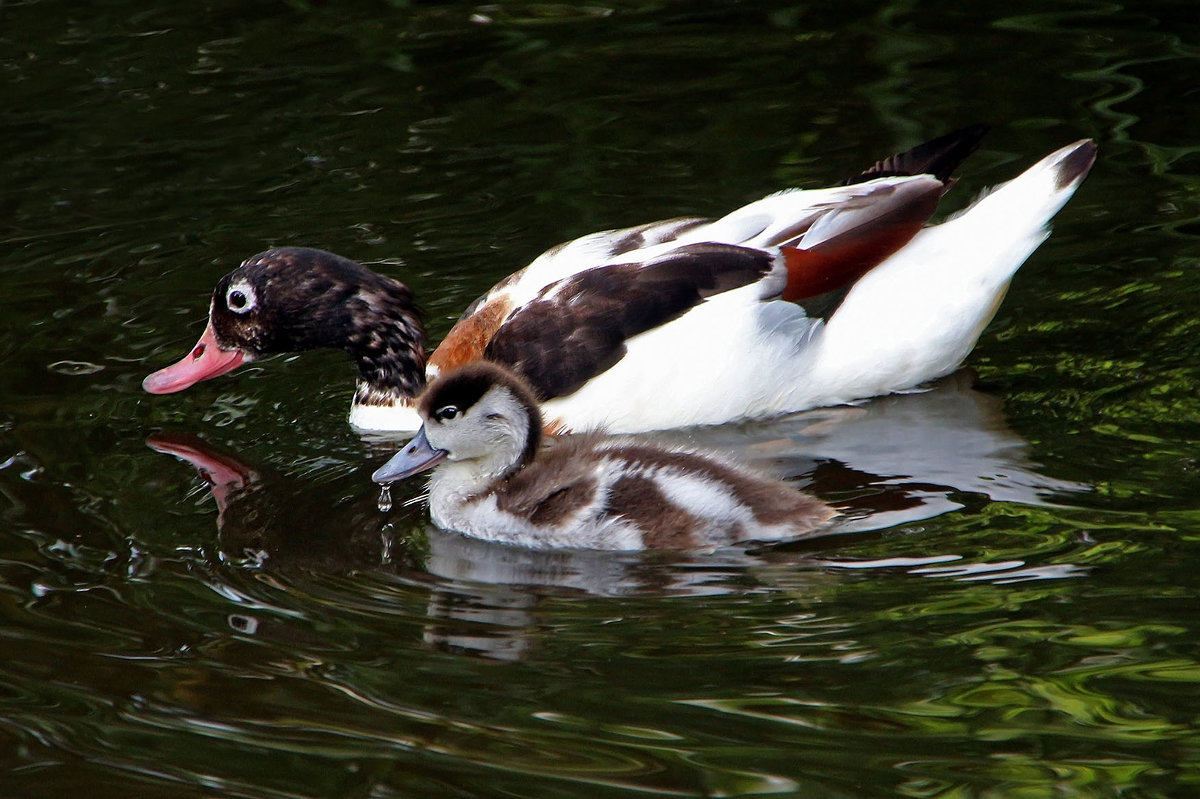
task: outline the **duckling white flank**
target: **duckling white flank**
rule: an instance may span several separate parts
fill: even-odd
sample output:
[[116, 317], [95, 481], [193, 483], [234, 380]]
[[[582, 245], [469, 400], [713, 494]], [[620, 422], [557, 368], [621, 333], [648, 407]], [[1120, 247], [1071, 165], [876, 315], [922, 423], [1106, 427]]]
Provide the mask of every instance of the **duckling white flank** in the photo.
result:
[[627, 439], [585, 435], [556, 439], [549, 447], [541, 447], [542, 421], [530, 388], [510, 372], [497, 365], [481, 362], [458, 369], [433, 383], [419, 404], [424, 425], [414, 440], [373, 475], [375, 481], [387, 484], [436, 465], [430, 481], [430, 512], [436, 525], [482, 539], [539, 549], [638, 550], [656, 548], [711, 549], [749, 541], [769, 542], [795, 539], [814, 534], [834, 516], [832, 509], [784, 484], [763, 479], [741, 467], [690, 451], [653, 446]]

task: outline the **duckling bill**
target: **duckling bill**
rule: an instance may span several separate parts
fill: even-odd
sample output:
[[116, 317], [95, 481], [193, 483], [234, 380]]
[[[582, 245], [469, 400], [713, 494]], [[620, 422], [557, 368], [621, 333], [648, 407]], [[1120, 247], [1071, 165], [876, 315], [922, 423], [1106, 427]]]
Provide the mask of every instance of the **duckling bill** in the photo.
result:
[[819, 532], [835, 514], [827, 505], [787, 485], [759, 477], [743, 467], [689, 450], [655, 446], [628, 438], [584, 434], [562, 438], [543, 448], [543, 421], [532, 390], [520, 377], [492, 362], [477, 362], [449, 373], [432, 383], [417, 406], [423, 425], [413, 441], [373, 474], [373, 481], [386, 485], [432, 468], [429, 497], [431, 517], [438, 526], [482, 539], [539, 549], [711, 549], [750, 541], [766, 542], [799, 539]]

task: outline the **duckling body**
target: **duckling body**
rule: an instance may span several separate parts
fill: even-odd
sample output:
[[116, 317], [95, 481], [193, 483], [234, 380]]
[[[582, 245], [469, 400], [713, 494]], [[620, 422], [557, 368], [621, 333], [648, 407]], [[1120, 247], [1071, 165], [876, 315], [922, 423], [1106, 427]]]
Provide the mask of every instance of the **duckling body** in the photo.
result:
[[330, 253], [300, 248], [272, 250], [254, 257], [221, 280], [213, 297], [208, 328], [195, 349], [180, 362], [149, 376], [142, 385], [151, 393], [175, 392], [265, 354], [324, 346], [344, 349], [354, 357], [360, 374], [349, 422], [361, 431], [414, 431], [419, 425], [414, 403], [425, 379], [481, 359], [502, 363], [526, 378], [542, 405], [548, 428], [558, 432], [637, 432], [760, 418], [901, 391], [950, 373], [966, 358], [996, 311], [1016, 270], [1048, 235], [1047, 223], [1081, 184], [1095, 159], [1096, 146], [1085, 139], [1051, 154], [1010, 182], [993, 189], [962, 213], [936, 226], [923, 227], [951, 182], [948, 174], [974, 149], [984, 129], [973, 126], [885, 160], [840, 187], [779, 192], [717, 219], [677, 219], [581, 237], [552, 249], [472, 303], [426, 364], [422, 327], [410, 294], [403, 285]]
[[531, 389], [519, 378], [499, 365], [478, 361], [434, 381], [418, 407], [424, 423], [416, 438], [374, 474], [375, 481], [386, 484], [434, 467], [429, 492], [430, 514], [436, 525], [481, 539], [539, 549], [711, 549], [750, 541], [770, 542], [802, 538], [819, 530], [835, 515], [828, 506], [782, 483], [761, 478], [743, 467], [692, 451], [591, 434], [561, 438], [543, 448], [541, 434], [543, 422]]

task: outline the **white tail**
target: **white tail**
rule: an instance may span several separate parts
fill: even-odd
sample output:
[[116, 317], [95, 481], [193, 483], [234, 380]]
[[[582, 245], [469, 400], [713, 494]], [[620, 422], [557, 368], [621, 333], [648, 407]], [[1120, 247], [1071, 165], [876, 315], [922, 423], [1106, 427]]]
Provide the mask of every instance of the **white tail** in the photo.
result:
[[1083, 139], [1049, 155], [1012, 180], [994, 188], [957, 216], [921, 231], [908, 245], [859, 280], [827, 323], [816, 367], [822, 383], [851, 388], [843, 400], [876, 395], [943, 376], [958, 367], [975, 345], [980, 334], [996, 312], [1016, 271], [1049, 234], [1048, 224], [1086, 177], [1096, 157], [1096, 144]]

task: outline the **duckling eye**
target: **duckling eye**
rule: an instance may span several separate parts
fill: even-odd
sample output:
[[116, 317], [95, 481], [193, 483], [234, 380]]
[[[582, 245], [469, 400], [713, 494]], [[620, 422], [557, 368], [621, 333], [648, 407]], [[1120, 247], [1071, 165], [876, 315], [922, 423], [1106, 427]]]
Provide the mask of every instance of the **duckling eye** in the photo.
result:
[[434, 417], [440, 421], [452, 420], [458, 416], [460, 410], [455, 406], [450, 405], [440, 408], [435, 412]]

